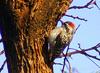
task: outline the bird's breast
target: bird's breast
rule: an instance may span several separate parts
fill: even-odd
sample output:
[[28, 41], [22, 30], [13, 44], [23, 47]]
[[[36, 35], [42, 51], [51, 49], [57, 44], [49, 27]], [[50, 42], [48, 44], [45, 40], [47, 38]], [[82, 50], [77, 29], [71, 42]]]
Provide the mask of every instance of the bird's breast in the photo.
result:
[[60, 36], [62, 44], [68, 44], [72, 37], [72, 34], [69, 32], [62, 32]]

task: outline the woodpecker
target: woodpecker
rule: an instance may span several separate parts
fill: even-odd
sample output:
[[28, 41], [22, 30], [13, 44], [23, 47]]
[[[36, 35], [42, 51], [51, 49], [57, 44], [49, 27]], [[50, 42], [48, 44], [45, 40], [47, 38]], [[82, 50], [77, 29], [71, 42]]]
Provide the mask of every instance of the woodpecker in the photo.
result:
[[60, 58], [60, 56], [63, 52], [65, 47], [69, 45], [68, 44], [71, 42], [75, 29], [75, 24], [69, 21], [65, 22], [64, 22], [61, 27], [55, 27], [55, 29], [53, 29], [50, 33], [48, 41], [49, 41], [48, 49], [49, 57], [50, 61], [53, 62], [56, 58]]

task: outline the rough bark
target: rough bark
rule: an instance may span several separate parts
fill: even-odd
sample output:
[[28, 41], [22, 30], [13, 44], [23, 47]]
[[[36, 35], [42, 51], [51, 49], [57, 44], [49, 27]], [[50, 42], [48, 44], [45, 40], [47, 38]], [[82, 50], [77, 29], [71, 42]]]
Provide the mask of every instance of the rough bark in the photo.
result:
[[71, 0], [0, 0], [0, 29], [3, 39], [5, 53], [7, 60], [7, 64], [9, 73], [52, 73], [52, 69], [50, 66], [48, 54], [47, 48], [48, 50], [48, 40], [49, 32], [56, 26], [56, 22], [58, 21], [60, 17], [68, 8], [71, 2]]

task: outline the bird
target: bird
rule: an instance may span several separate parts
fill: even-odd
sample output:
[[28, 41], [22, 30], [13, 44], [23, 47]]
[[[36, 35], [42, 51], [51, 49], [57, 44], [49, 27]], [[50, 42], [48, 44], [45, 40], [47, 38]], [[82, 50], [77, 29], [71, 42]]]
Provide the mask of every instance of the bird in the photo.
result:
[[60, 58], [60, 56], [63, 52], [66, 46], [67, 48], [68, 45], [71, 41], [73, 37], [75, 30], [75, 24], [74, 23], [70, 21], [68, 21], [64, 22], [61, 26], [62, 27], [56, 27], [52, 30], [51, 30], [48, 40], [48, 48], [49, 58], [50, 62], [53, 62], [56, 58]]

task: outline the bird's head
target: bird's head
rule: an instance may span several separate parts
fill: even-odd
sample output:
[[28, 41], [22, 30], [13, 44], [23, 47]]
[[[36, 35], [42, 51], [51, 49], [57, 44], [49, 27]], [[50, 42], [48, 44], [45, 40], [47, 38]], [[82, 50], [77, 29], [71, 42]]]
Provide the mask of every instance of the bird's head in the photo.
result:
[[75, 24], [72, 22], [68, 21], [66, 22], [63, 23], [65, 24], [61, 25], [65, 27], [65, 28], [70, 30], [71, 31], [75, 30]]

